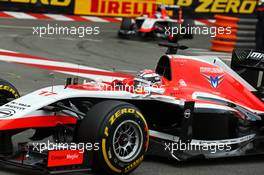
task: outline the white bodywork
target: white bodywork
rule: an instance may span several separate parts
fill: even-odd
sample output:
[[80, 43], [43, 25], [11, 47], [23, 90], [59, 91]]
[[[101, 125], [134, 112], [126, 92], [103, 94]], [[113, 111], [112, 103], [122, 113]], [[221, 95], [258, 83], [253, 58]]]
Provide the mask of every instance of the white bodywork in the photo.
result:
[[[57, 86], [44, 88], [28, 94], [24, 96], [6, 104], [0, 107], [0, 120], [9, 119], [13, 119], [34, 116], [43, 111], [39, 109], [61, 100], [73, 98], [87, 97], [94, 98], [121, 99], [146, 100], [156, 100], [162, 102], [170, 103], [179, 105], [184, 107], [184, 99], [177, 99], [173, 97], [164, 95], [151, 94], [141, 94], [133, 93], [126, 91], [105, 91], [101, 89], [95, 90], [84, 90], [69, 88], [64, 88], [66, 87], [61, 85]], [[214, 57], [199, 57], [183, 56], [186, 58], [193, 59], [212, 64], [216, 64], [222, 68], [226, 71], [230, 73], [242, 83], [250, 90], [254, 90], [255, 89], [251, 86], [241, 78], [218, 58]], [[220, 109], [218, 110], [234, 111], [234, 109], [227, 106], [207, 103], [195, 102], [195, 108]], [[199, 96], [200, 95], [207, 97], [209, 94], [203, 94], [203, 92], [199, 92]], [[169, 55], [169, 57], [177, 58], [178, 56], [173, 55]], [[197, 94], [193, 94], [193, 99], [196, 100]], [[101, 84], [98, 82], [93, 82], [92, 85]], [[13, 112], [13, 114], [9, 112], [10, 108]], [[220, 99], [217, 96], [213, 98]], [[261, 111], [257, 111], [259, 113], [264, 113]], [[5, 114], [7, 110], [8, 115]], [[255, 110], [250, 109], [255, 112]]]
[[157, 22], [172, 22], [170, 23], [174, 22], [174, 23], [178, 22], [177, 20], [168, 18], [162, 19], [163, 18], [158, 19], [154, 18], [148, 18], [140, 17], [142, 18], [138, 18], [136, 19], [140, 19], [144, 20], [143, 25], [142, 23], [141, 29], [149, 29], [153, 28], [154, 24]]
[[[89, 98], [104, 98], [117, 100], [121, 99], [146, 100], [156, 100], [161, 102], [170, 103], [182, 106], [184, 106], [184, 100], [180, 99], [176, 99], [173, 97], [162, 95], [153, 95], [149, 94], [149, 95], [136, 94], [125, 91], [101, 91], [81, 90], [69, 88], [65, 88], [64, 86], [54, 86], [53, 88], [51, 87], [44, 88], [31, 93], [24, 96], [8, 103], [0, 107], [0, 120], [8, 119], [12, 119], [37, 116], [45, 114], [43, 110], [39, 110], [44, 107], [64, 99], [76, 98], [80, 97], [85, 98], [85, 97]], [[235, 110], [231, 108], [226, 106], [212, 104], [200, 103], [195, 103], [195, 108], [207, 108], [224, 110], [231, 111]], [[15, 112], [11, 115], [6, 115], [5, 112], [1, 114], [1, 111], [11, 110]]]

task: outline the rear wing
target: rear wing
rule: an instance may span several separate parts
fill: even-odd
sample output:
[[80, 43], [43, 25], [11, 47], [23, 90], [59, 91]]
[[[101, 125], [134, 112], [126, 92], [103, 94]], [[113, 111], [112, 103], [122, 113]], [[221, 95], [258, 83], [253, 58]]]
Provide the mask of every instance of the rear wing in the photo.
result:
[[264, 52], [257, 51], [249, 49], [234, 49], [232, 54], [231, 67], [232, 68], [248, 68], [256, 70], [264, 70]]
[[234, 71], [235, 71], [250, 84], [255, 88], [262, 87], [264, 82], [263, 81], [264, 61], [264, 53], [263, 51], [259, 51], [248, 49], [234, 49], [232, 54], [231, 67]]

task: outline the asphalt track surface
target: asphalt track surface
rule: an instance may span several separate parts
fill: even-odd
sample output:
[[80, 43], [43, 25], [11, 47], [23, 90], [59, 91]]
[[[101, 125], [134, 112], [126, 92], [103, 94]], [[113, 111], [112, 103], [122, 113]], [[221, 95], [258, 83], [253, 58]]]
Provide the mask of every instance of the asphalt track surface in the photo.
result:
[[[159, 58], [167, 49], [158, 47], [156, 42], [151, 41], [121, 40], [116, 36], [119, 24], [113, 23], [92, 23], [45, 21], [6, 19], [0, 19], [0, 49], [4, 49], [63, 61], [110, 70], [114, 69], [129, 72], [134, 72], [145, 68], [154, 69]], [[264, 170], [264, 156], [252, 156], [254, 157], [231, 158], [208, 160], [194, 160], [181, 163], [157, 157], [147, 157], [143, 163], [132, 175], [173, 175], [177, 174], [192, 175], [208, 175], [215, 174], [220, 175], [235, 174], [233, 175], [263, 174]], [[51, 85], [52, 80], [50, 75], [50, 71], [37, 69], [5, 62], [0, 62], [0, 68], [1, 78], [11, 80], [23, 95], [38, 88]], [[41, 37], [34, 35], [32, 27], [41, 26], [46, 26], [48, 23], [52, 25], [58, 24], [60, 26], [96, 26], [100, 27], [100, 34], [95, 36], [87, 36], [84, 38], [79, 38], [75, 36], [65, 36], [57, 35]], [[181, 41], [181, 43], [190, 47], [191, 49], [179, 52], [182, 54], [191, 55], [211, 55], [218, 56], [223, 59], [226, 63], [230, 63], [230, 54], [217, 53], [209, 51], [210, 43], [210, 36], [195, 36], [194, 40]], [[0, 175], [14, 175], [23, 174], [28, 175], [39, 174], [39, 172], [32, 171], [6, 166], [0, 166]], [[65, 82], [66, 75], [55, 73], [55, 84], [61, 84]], [[84, 173], [75, 173], [78, 174], [86, 174]]]

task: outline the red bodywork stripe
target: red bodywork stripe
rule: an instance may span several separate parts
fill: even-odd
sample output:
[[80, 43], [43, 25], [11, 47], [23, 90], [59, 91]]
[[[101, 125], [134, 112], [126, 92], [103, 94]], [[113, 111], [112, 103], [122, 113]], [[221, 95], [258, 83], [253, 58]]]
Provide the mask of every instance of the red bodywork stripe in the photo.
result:
[[0, 120], [0, 130], [9, 130], [16, 129], [31, 128], [50, 127], [54, 127], [59, 124], [76, 124], [77, 119], [71, 116], [32, 116], [30, 117], [23, 118], [9, 119], [4, 119]]

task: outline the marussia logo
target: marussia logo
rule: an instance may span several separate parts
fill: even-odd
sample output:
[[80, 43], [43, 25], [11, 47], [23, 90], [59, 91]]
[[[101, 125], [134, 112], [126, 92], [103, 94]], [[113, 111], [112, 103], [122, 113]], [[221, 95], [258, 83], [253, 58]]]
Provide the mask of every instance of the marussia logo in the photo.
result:
[[264, 58], [264, 53], [255, 52], [251, 52], [253, 53], [250, 53], [249, 57], [251, 57], [253, 59], [259, 60]]
[[224, 78], [223, 79], [224, 75], [215, 76], [211, 76], [203, 74], [209, 82], [210, 83], [212, 87], [217, 88], [221, 82], [222, 82]]

